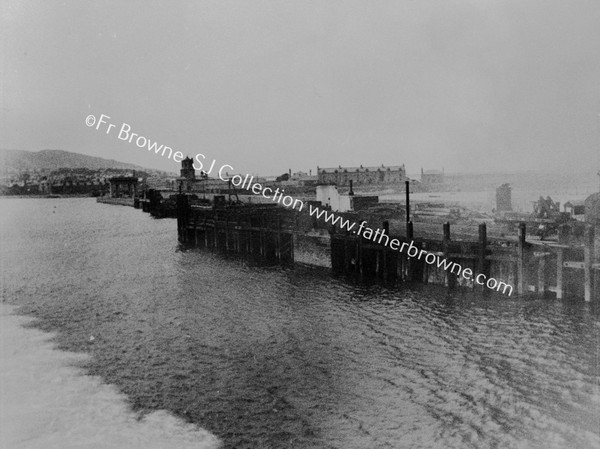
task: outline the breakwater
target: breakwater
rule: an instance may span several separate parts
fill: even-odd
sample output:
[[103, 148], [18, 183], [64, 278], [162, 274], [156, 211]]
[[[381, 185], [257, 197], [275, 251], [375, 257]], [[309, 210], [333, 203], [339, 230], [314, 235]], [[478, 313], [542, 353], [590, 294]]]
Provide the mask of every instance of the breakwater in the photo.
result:
[[284, 265], [292, 263], [294, 259], [293, 225], [290, 221], [294, 214], [284, 209], [268, 204], [251, 206], [216, 208], [189, 205], [187, 195], [177, 195], [177, 210], [178, 238], [181, 243], [196, 246], [214, 248], [247, 256], [255, 261], [270, 264], [275, 263]]
[[[381, 233], [388, 240], [395, 239], [399, 245], [414, 247], [418, 258], [407, 252], [395, 251], [387, 245], [365, 238], [359, 234], [321, 223], [315, 218], [297, 211], [265, 204], [216, 207], [193, 205], [187, 195], [177, 195], [177, 217], [178, 239], [183, 245], [212, 248], [241, 255], [266, 264], [293, 264], [295, 235], [305, 236], [316, 229], [328, 229], [331, 268], [334, 273], [352, 276], [360, 280], [374, 279], [393, 284], [406, 282], [443, 285], [449, 289], [463, 288], [485, 292], [496, 291], [507, 294], [582, 298], [586, 301], [599, 300], [598, 275], [600, 266], [594, 228], [587, 226], [583, 235], [576, 235], [566, 227], [561, 228], [558, 242], [528, 240], [525, 223], [520, 225], [515, 236], [488, 238], [486, 223], [478, 225], [478, 235], [472, 239], [453, 239], [449, 222], [443, 225], [438, 236], [418, 237], [412, 223], [408, 223], [406, 235], [392, 235], [387, 221], [381, 222]], [[428, 255], [448, 262], [443, 264], [430, 262]]]

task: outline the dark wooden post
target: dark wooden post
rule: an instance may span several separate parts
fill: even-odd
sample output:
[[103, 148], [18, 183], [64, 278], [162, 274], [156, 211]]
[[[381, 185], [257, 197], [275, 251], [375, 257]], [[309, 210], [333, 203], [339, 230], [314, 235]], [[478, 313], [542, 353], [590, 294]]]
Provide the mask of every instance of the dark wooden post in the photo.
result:
[[[487, 249], [487, 228], [485, 223], [480, 223], [478, 229], [478, 235], [479, 233], [478, 242], [478, 270], [479, 274], [482, 274], [488, 277], [486, 262], [485, 258]], [[481, 290], [485, 290], [485, 286], [480, 284]]]
[[[414, 277], [415, 267], [417, 261], [412, 260], [412, 258], [408, 256], [408, 252], [405, 257], [406, 265], [406, 281], [413, 281]], [[407, 241], [409, 244], [414, 241], [413, 225], [412, 221], [407, 222]]]
[[178, 194], [176, 198], [177, 215], [178, 233], [179, 241], [183, 243], [187, 243], [188, 239], [187, 230], [189, 224], [190, 210], [188, 202], [187, 196], [183, 194]]
[[556, 299], [562, 299], [563, 295], [563, 248], [558, 248], [557, 253], [557, 265], [556, 288]]
[[398, 268], [399, 272], [398, 273], [400, 278], [402, 282], [408, 281], [408, 275], [407, 256], [403, 253], [399, 253], [398, 256]]
[[277, 244], [276, 251], [276, 256], [279, 264], [281, 264], [282, 259], [281, 254], [282, 239], [281, 238], [281, 218], [279, 213], [277, 213], [277, 232], [276, 239], [277, 237], [276, 246]]
[[[443, 226], [443, 251], [445, 259], [449, 259], [450, 249], [451, 236], [450, 223], [446, 222]], [[455, 288], [455, 278], [453, 273], [446, 269], [444, 274], [445, 284], [448, 288]]]
[[[388, 281], [389, 276], [388, 269], [388, 246], [384, 245], [381, 256], [382, 256], [382, 263], [383, 277], [384, 281]], [[389, 237], [389, 220], [384, 220], [382, 225], [383, 229], [383, 234]]]
[[263, 260], [266, 254], [265, 247], [264, 226], [264, 213], [261, 213], [260, 218], [259, 239], [259, 252], [260, 255]]
[[358, 247], [357, 252], [357, 266], [359, 275], [361, 280], [363, 279], [364, 272], [364, 268], [363, 263], [364, 263], [363, 256], [362, 237], [358, 235], [357, 243]]
[[225, 219], [226, 219], [225, 224], [225, 250], [228, 251], [230, 250], [229, 245], [230, 247], [229, 222], [229, 211], [227, 211]]
[[545, 274], [546, 260], [546, 255], [542, 255], [539, 260], [538, 269], [538, 283], [537, 290], [539, 296], [544, 296], [546, 288]]
[[517, 288], [519, 296], [525, 294], [527, 287], [525, 276], [525, 256], [526, 234], [526, 227], [525, 223], [519, 223], [518, 246], [518, 258], [517, 262], [518, 276]]
[[203, 224], [204, 230], [204, 245], [206, 249], [209, 246], [208, 241], [208, 235], [207, 220], [207, 216], [205, 212], [204, 215], [204, 226]]
[[406, 206], [406, 219], [407, 227], [410, 220], [410, 189], [409, 185], [410, 185], [408, 180], [406, 180], [405, 183]]
[[[427, 285], [429, 281], [429, 264], [427, 264], [424, 260], [420, 260], [419, 263], [421, 267], [422, 271], [422, 280], [423, 284]], [[426, 250], [426, 243], [423, 242], [421, 247]]]
[[347, 233], [344, 237], [344, 271], [346, 274], [349, 273], [351, 265], [350, 259], [350, 255], [349, 246], [350, 242], [348, 234]]
[[592, 282], [592, 275], [593, 253], [594, 237], [593, 228], [588, 225], [585, 230], [584, 235], [584, 298], [586, 302], [590, 302], [592, 297], [592, 291], [593, 287]]
[[337, 249], [336, 241], [335, 236], [335, 232], [336, 228], [335, 225], [331, 225], [328, 231], [330, 236], [330, 251], [331, 267], [334, 272], [338, 271], [339, 267], [339, 259], [338, 261], [339, 255]]
[[220, 218], [219, 215], [221, 215], [217, 212], [214, 217], [213, 224], [213, 248], [218, 249], [218, 223]]

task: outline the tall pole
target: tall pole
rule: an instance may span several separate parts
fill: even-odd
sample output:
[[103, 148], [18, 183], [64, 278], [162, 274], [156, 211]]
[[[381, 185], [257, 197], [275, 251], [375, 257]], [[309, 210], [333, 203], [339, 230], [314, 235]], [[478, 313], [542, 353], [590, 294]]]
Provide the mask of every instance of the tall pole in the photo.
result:
[[410, 221], [410, 211], [409, 184], [409, 180], [405, 180], [406, 203], [406, 220], [407, 226]]
[[409, 180], [405, 180], [406, 196], [406, 230], [407, 238], [411, 240], [412, 240], [414, 236], [413, 231], [413, 224], [411, 220], [410, 219], [410, 201], [409, 194], [410, 196], [409, 189]]

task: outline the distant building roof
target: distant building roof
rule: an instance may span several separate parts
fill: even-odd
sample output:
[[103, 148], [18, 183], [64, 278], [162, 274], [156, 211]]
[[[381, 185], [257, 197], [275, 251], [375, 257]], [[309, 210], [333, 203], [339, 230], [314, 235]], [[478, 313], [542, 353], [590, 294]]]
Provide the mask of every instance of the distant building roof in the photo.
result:
[[392, 166], [388, 166], [380, 165], [382, 166], [370, 167], [362, 167], [364, 166], [356, 167], [344, 167], [340, 166], [331, 168], [323, 168], [317, 167], [318, 173], [323, 173], [348, 172], [357, 172], [388, 171], [393, 171], [404, 170], [404, 165]]

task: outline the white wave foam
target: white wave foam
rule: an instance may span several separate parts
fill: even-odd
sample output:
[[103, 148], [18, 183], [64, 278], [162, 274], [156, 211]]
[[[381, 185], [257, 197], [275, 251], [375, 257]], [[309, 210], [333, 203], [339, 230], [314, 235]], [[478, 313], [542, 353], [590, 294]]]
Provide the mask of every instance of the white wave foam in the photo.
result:
[[103, 384], [99, 377], [86, 375], [74, 365], [86, 360], [87, 355], [58, 351], [48, 340], [53, 335], [36, 330], [22, 327], [31, 319], [12, 315], [14, 308], [5, 304], [0, 304], [0, 435], [0, 447], [13, 449], [84, 448], [145, 448], [212, 449], [220, 446], [219, 440], [207, 431], [186, 423], [165, 411], [154, 412], [139, 420], [127, 405], [125, 397], [113, 386]]

